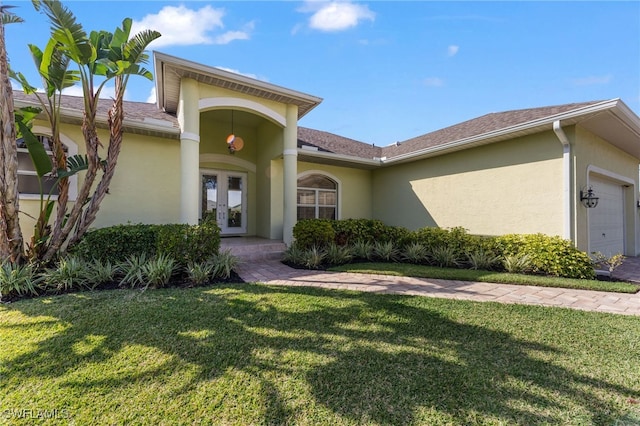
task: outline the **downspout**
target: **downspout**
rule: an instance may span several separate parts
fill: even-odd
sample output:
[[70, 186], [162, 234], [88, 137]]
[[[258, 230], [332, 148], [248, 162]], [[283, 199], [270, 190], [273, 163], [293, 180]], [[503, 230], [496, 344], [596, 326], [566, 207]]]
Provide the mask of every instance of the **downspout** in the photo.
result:
[[563, 147], [563, 203], [564, 207], [563, 222], [563, 238], [571, 240], [571, 213], [572, 209], [571, 190], [571, 166], [570, 143], [566, 135], [561, 126], [560, 120], [553, 121], [553, 130]]

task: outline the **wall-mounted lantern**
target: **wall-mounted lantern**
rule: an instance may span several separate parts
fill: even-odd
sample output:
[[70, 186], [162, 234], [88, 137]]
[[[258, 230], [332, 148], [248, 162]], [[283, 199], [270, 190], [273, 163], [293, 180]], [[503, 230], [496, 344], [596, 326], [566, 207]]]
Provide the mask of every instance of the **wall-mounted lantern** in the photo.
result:
[[585, 207], [588, 208], [594, 208], [598, 205], [599, 197], [596, 197], [591, 187], [589, 187], [589, 188], [586, 192], [582, 191], [580, 191], [580, 200]]

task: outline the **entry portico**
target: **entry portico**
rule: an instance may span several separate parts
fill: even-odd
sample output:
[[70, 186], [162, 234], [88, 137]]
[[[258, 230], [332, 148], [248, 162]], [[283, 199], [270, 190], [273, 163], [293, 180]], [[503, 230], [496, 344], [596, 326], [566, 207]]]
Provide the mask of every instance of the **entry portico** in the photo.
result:
[[[165, 112], [176, 115], [180, 128], [180, 216], [181, 222], [196, 224], [203, 215], [213, 213], [224, 233], [235, 235], [255, 235], [272, 239], [281, 239], [286, 243], [292, 242], [292, 229], [296, 222], [297, 150], [298, 120], [320, 103], [323, 99], [216, 68], [206, 66], [164, 54], [155, 52], [157, 104]], [[231, 132], [245, 140], [242, 149], [232, 152], [227, 143], [227, 137]]]

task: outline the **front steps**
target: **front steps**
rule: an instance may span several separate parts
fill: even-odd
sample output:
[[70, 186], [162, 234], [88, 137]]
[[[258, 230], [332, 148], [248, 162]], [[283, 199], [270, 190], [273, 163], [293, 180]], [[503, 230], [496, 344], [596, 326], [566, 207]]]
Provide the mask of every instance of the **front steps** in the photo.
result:
[[254, 262], [264, 260], [280, 260], [287, 246], [282, 241], [265, 239], [256, 237], [223, 237], [221, 240], [220, 251], [228, 250], [242, 262]]

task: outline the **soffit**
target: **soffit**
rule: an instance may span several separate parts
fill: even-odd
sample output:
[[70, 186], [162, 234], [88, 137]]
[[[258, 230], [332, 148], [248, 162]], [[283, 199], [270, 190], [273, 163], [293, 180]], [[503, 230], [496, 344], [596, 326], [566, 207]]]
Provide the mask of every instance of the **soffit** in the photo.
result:
[[298, 106], [298, 120], [318, 105], [323, 100], [317, 97], [254, 79], [213, 67], [207, 66], [175, 57], [157, 52], [154, 52], [157, 94], [157, 103], [160, 108], [169, 113], [176, 113], [178, 107], [181, 78], [189, 78], [205, 84], [285, 104], [292, 104]]

